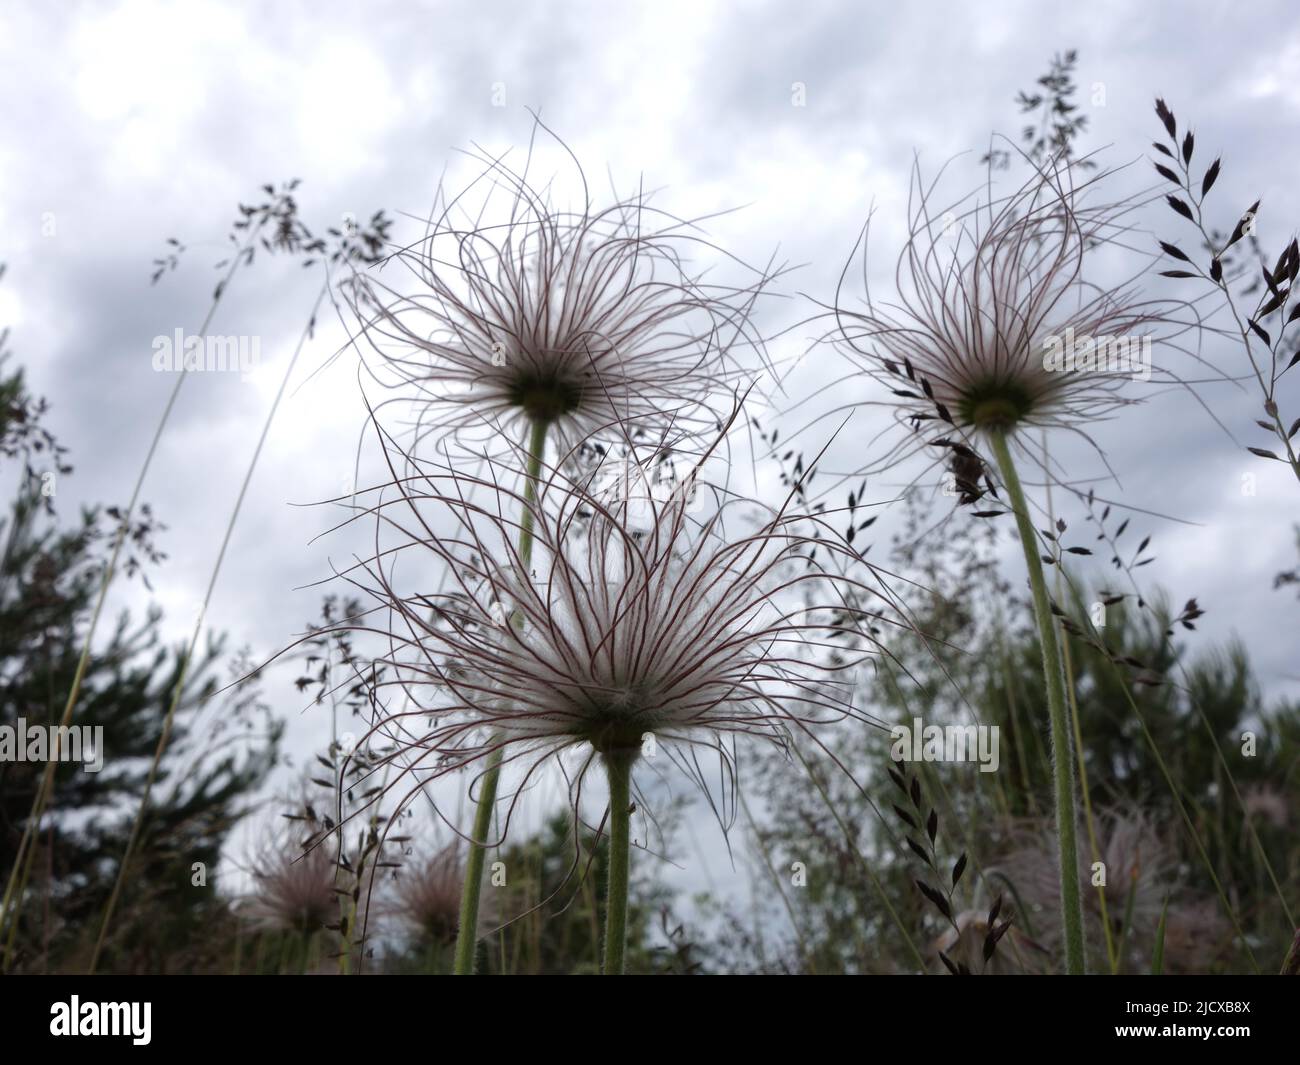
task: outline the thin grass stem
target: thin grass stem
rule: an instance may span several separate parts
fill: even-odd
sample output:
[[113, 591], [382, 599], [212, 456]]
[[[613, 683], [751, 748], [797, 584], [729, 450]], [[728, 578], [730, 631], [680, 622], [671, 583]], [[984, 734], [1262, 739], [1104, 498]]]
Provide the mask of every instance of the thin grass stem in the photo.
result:
[[[71, 722], [89, 660], [91, 646], [131, 523], [150, 468], [182, 387], [190, 371], [186, 370], [179, 374], [165, 405], [121, 520], [111, 553], [103, 574], [70, 689], [60, 721], [59, 735], [64, 734]], [[0, 931], [12, 922], [0, 971], [8, 971], [17, 923], [17, 910], [29, 875], [34, 837], [52, 794], [55, 768], [59, 763], [56, 738], [55, 746], [38, 786], [0, 906]], [[260, 222], [250, 233], [247, 241], [233, 257], [228, 270], [217, 289], [198, 334], [205, 337], [221, 300], [240, 265], [246, 261], [246, 252], [259, 239], [264, 222]]]
[[200, 636], [204, 619], [221, 572], [222, 566], [249, 487], [273, 422], [301, 353], [311, 333], [318, 309], [328, 289], [323, 286], [314, 304], [309, 320], [287, 365], [275, 397], [268, 412], [240, 488], [217, 555], [189, 644], [181, 663], [171, 699], [113, 888], [106, 906], [89, 967], [91, 974], [96, 969], [140, 833], [162, 758], [166, 750]]

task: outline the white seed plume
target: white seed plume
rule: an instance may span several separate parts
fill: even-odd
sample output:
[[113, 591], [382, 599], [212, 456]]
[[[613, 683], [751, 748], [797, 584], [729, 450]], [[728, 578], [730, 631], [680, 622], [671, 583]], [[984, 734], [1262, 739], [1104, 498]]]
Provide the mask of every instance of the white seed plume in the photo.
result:
[[[697, 485], [698, 468], [672, 485], [614, 496], [594, 481], [577, 478], [563, 459], [545, 470], [535, 499], [513, 487], [518, 476], [469, 475], [460, 464], [406, 458], [414, 472], [394, 479], [396, 494], [364, 508], [397, 543], [377, 539], [374, 556], [342, 574], [377, 603], [366, 617], [350, 619], [349, 628], [379, 634], [389, 648], [376, 664], [373, 732], [394, 745], [403, 780], [412, 787], [500, 754], [524, 784], [549, 756], [568, 750], [578, 780], [597, 758], [662, 752], [698, 780], [700, 751], [718, 752], [731, 778], [733, 740], [750, 735], [779, 743], [848, 716], [868, 717], [854, 707], [850, 670], [878, 652], [874, 632], [898, 616], [894, 601], [881, 577], [830, 529], [834, 516], [768, 512], [743, 534], [723, 532], [758, 505]], [[408, 590], [396, 574], [409, 572], [418, 557], [420, 567], [450, 574], [450, 588], [436, 593]], [[531, 528], [533, 562], [525, 568], [517, 545], [522, 526]], [[643, 469], [653, 467], [658, 449], [642, 450], [629, 440], [626, 444]], [[836, 560], [861, 576], [853, 578], [827, 573]], [[702, 466], [715, 456], [722, 435], [705, 451]]]
[[[762, 342], [751, 323], [752, 306], [775, 274], [746, 266], [706, 240], [697, 220], [685, 221], [655, 208], [646, 192], [597, 206], [578, 168], [583, 197], [577, 209], [561, 210], [552, 203], [551, 184], [536, 188], [529, 177], [529, 162], [518, 173], [499, 158], [482, 156], [483, 173], [456, 196], [441, 190], [425, 233], [418, 241], [393, 253], [382, 272], [354, 278], [347, 290], [363, 336], [381, 357], [371, 368], [381, 382], [398, 390], [395, 402], [413, 405], [416, 437], [449, 435], [481, 441], [504, 433], [520, 440], [519, 425], [544, 423], [554, 439], [577, 440], [612, 425], [635, 426], [655, 432], [670, 422], [685, 434], [716, 426], [711, 404], [731, 400], [745, 378], [744, 352], [753, 348], [761, 358]], [[712, 282], [687, 266], [696, 254], [746, 276], [739, 286]]]
[[[1038, 169], [1010, 195], [981, 201], [977, 193], [947, 205], [936, 202], [938, 179], [927, 185], [914, 168], [908, 208], [908, 235], [895, 269], [896, 298], [877, 301], [866, 283], [865, 238], [863, 260], [865, 307], [852, 308], [837, 294], [833, 338], [858, 367], [891, 390], [885, 405], [913, 431], [928, 425], [974, 445], [983, 429], [1015, 434], [1029, 427], [1067, 429], [1092, 441], [1091, 427], [1140, 399], [1144, 382], [1180, 383], [1161, 361], [1186, 352], [1177, 339], [1192, 330], [1186, 303], [1145, 298], [1140, 285], [1156, 257], [1155, 250], [1129, 247], [1143, 242], [1132, 222], [1141, 198], [1103, 199], [1115, 176], [1108, 172], [1081, 178], [1075, 164], [1048, 164]], [[1137, 254], [1141, 267], [1115, 282], [1111, 252]], [[880, 461], [889, 465], [924, 442], [911, 432]]]

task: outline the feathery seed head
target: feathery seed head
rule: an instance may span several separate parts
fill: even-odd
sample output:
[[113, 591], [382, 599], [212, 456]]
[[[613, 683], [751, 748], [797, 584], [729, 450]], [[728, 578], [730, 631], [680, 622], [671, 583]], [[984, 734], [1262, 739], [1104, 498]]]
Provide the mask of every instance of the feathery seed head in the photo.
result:
[[[820, 516], [769, 513], [743, 534], [722, 535], [741, 507], [757, 508], [718, 487], [700, 515], [698, 473], [665, 494], [613, 500], [564, 460], [545, 469], [535, 496], [513, 488], [516, 477], [472, 476], [459, 466], [407, 457], [415, 474], [399, 479], [397, 496], [365, 509], [399, 534], [397, 546], [379, 545], [374, 557], [344, 575], [376, 599], [381, 620], [351, 624], [379, 633], [388, 641], [373, 728], [396, 742], [405, 765], [425, 779], [477, 764], [496, 751], [531, 774], [549, 754], [589, 749], [582, 771], [597, 757], [636, 760], [649, 745], [697, 776], [694, 748], [713, 749], [730, 765], [728, 745], [741, 734], [782, 742], [790, 732], [857, 714], [843, 670], [874, 654], [873, 627], [893, 616], [893, 600], [878, 577]], [[436, 594], [398, 591], [392, 566], [411, 553], [447, 567], [454, 586]], [[863, 578], [831, 577], [807, 558], [815, 547], [819, 557], [860, 567]], [[531, 564], [525, 568], [515, 543], [526, 519], [534, 542]], [[643, 449], [628, 438], [629, 453], [650, 466], [659, 448]], [[720, 435], [699, 459], [698, 472], [716, 455]], [[866, 606], [847, 608], [848, 594]]]
[[269, 930], [310, 934], [318, 931], [338, 918], [338, 898], [336, 888], [337, 867], [332, 853], [327, 847], [318, 845], [305, 850], [295, 848], [285, 833], [276, 833], [258, 855], [252, 869], [256, 885], [250, 900], [249, 911], [256, 924]]
[[1076, 169], [1058, 162], [1041, 168], [1012, 194], [982, 203], [971, 195], [947, 207], [935, 204], [937, 181], [926, 185], [914, 168], [908, 210], [908, 237], [896, 266], [897, 302], [875, 302], [868, 286], [864, 311], [835, 307], [839, 345], [855, 363], [891, 390], [896, 417], [916, 428], [932, 420], [966, 434], [1060, 427], [1086, 434], [1088, 425], [1135, 401], [1133, 386], [1153, 377], [1176, 382], [1172, 374], [1152, 365], [1151, 350], [1171, 344], [1192, 326], [1178, 319], [1186, 304], [1146, 299], [1137, 285], [1154, 257], [1142, 250], [1143, 269], [1115, 283], [1098, 277], [1110, 272], [1109, 251], [1126, 247], [1139, 199], [1099, 200], [1113, 175], [1106, 172], [1076, 184]]
[[[417, 405], [417, 436], [448, 432], [486, 437], [522, 422], [548, 424], [555, 438], [575, 440], [617, 422], [656, 427], [673, 421], [685, 433], [715, 422], [709, 404], [735, 391], [742, 377], [741, 350], [763, 346], [749, 319], [753, 304], [775, 275], [745, 266], [705, 240], [696, 221], [679, 219], [655, 208], [645, 192], [601, 206], [594, 204], [579, 168], [582, 199], [574, 211], [554, 206], [550, 183], [539, 188], [530, 180], [531, 145], [526, 165], [517, 173], [502, 158], [482, 156], [483, 173], [454, 197], [441, 192], [423, 238], [394, 252], [388, 263], [408, 269], [413, 285], [357, 274], [347, 290], [364, 335], [383, 359], [372, 372]], [[734, 286], [709, 281], [686, 266], [693, 252], [744, 272], [745, 282]]]
[[399, 873], [396, 887], [397, 911], [414, 932], [431, 944], [448, 944], [454, 941], [458, 927], [463, 875], [458, 848], [454, 844], [436, 852]]

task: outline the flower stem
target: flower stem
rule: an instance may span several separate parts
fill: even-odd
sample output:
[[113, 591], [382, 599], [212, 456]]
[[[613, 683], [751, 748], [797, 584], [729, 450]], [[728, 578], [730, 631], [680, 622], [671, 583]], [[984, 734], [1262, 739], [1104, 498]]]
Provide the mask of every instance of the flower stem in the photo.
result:
[[630, 852], [629, 844], [631, 795], [631, 773], [634, 757], [623, 753], [614, 753], [604, 756], [610, 791], [610, 828], [607, 877], [607, 891], [604, 975], [623, 975], [625, 971]]
[[[467, 856], [452, 974], [459, 975], [473, 975], [475, 966], [477, 942], [477, 929], [487, 837], [490, 830], [503, 752], [498, 748], [489, 757], [487, 769], [482, 776], [474, 823]], [[531, 504], [535, 503], [544, 452], [548, 423], [536, 419], [532, 424], [525, 488], [525, 505], [520, 523], [519, 556], [525, 571], [530, 566], [534, 537], [534, 516]]]
[[1004, 433], [992, 432], [990, 439], [1015, 516], [1028, 572], [1040, 642], [1049, 713], [1063, 922], [1067, 973], [1081, 976], [1085, 971], [1083, 920], [1077, 852], [1073, 762], [1067, 714], [1062, 660], [1035, 531], [1029, 513], [1023, 490]]

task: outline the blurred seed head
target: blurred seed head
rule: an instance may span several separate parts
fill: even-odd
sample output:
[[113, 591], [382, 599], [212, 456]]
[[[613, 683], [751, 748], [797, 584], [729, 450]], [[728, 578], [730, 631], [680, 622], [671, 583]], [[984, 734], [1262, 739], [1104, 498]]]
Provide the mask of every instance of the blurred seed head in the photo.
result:
[[[1189, 895], [1179, 882], [1176, 854], [1156, 824], [1145, 813], [1114, 810], [1097, 812], [1096, 827], [1099, 855], [1105, 866], [1105, 902], [1113, 933], [1129, 914], [1130, 930], [1124, 939], [1126, 971], [1148, 971], [1161, 914], [1167, 903], [1165, 961], [1167, 971], [1205, 972], [1228, 940], [1229, 927], [1213, 902]], [[1059, 892], [1056, 837], [1052, 824], [1028, 819], [1009, 826], [1007, 852], [989, 869], [1007, 877], [1025, 908], [1049, 970], [1053, 969], [1063, 950], [1062, 931], [1058, 918]], [[1098, 968], [1109, 966], [1102, 945], [1105, 941], [1098, 888], [1093, 885], [1093, 856], [1085, 833], [1080, 834], [1079, 865], [1088, 941], [1099, 952], [1094, 962]], [[1037, 965], [1036, 954], [1028, 958]]]
[[277, 833], [261, 847], [251, 869], [255, 884], [247, 903], [247, 912], [257, 927], [270, 931], [312, 934], [337, 921], [339, 916], [338, 896], [335, 889], [337, 871], [333, 851], [324, 845], [304, 850], [292, 844], [287, 833]]
[[454, 942], [457, 934], [463, 875], [458, 849], [452, 844], [419, 861], [406, 863], [396, 876], [394, 911], [422, 942], [442, 946]]
[[1243, 796], [1245, 809], [1248, 816], [1260, 818], [1275, 828], [1285, 828], [1289, 820], [1289, 804], [1285, 795], [1275, 788], [1265, 785], [1250, 785]]

